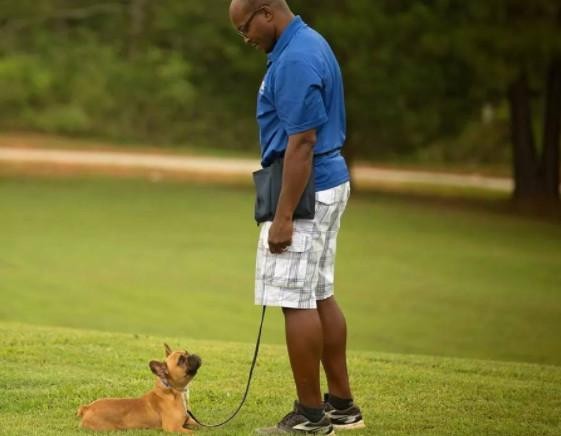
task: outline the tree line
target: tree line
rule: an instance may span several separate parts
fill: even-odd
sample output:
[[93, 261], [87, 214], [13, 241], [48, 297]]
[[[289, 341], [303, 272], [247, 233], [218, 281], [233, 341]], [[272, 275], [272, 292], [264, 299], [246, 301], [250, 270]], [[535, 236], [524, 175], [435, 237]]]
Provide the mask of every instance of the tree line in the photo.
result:
[[[512, 162], [516, 199], [536, 198], [556, 202], [559, 198], [559, 156], [561, 113], [561, 4], [556, 0], [473, 0], [466, 2], [451, 0], [291, 0], [290, 6], [329, 40], [341, 62], [345, 80], [349, 128], [347, 151], [350, 159], [385, 159], [476, 162]], [[266, 64], [263, 55], [242, 44], [227, 19], [228, 0], [185, 1], [171, 0], [20, 0], [0, 2], [0, 125], [5, 129], [25, 129], [171, 144], [191, 143], [216, 147], [257, 149], [254, 115], [256, 93]]]

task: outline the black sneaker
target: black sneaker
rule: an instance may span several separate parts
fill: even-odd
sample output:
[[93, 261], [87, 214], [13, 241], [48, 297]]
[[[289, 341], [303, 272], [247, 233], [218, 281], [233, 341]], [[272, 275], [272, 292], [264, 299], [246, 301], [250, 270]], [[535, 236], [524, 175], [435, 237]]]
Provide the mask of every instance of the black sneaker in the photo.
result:
[[294, 410], [288, 414], [274, 427], [257, 429], [255, 433], [259, 435], [280, 434], [306, 434], [329, 435], [335, 435], [335, 432], [329, 418], [325, 415], [317, 422], [312, 422], [306, 418], [300, 410], [298, 402], [295, 402]]
[[324, 399], [324, 407], [326, 415], [330, 420], [334, 428], [338, 430], [346, 430], [361, 429], [366, 427], [359, 407], [353, 404], [349, 408], [342, 410], [337, 409], [328, 402], [328, 394], [325, 394]]

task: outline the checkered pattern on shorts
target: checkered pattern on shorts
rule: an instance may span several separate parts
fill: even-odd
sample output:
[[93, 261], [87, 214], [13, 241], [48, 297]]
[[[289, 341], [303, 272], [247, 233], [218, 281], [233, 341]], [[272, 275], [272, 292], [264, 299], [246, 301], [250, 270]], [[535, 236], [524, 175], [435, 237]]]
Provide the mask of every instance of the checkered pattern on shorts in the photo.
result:
[[342, 215], [345, 209], [350, 192], [350, 184], [348, 182], [327, 190], [316, 192], [315, 215], [314, 220], [295, 220], [291, 246], [281, 254], [271, 254], [268, 244], [268, 234], [272, 222], [261, 223], [257, 252], [255, 288], [255, 304], [260, 305], [307, 309], [316, 308], [316, 301], [328, 298], [334, 294], [334, 265], [336, 249], [336, 241]]

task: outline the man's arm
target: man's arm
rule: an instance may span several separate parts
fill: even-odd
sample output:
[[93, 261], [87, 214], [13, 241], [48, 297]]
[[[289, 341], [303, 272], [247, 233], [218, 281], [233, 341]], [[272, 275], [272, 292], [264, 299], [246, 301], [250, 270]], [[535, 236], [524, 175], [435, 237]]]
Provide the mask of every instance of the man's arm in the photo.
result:
[[275, 216], [273, 222], [269, 231], [268, 240], [270, 251], [276, 254], [280, 253], [287, 247], [291, 245], [293, 229], [293, 213], [304, 191], [312, 172], [314, 146], [317, 140], [315, 128], [307, 131], [289, 136], [288, 143], [284, 158], [282, 186]]

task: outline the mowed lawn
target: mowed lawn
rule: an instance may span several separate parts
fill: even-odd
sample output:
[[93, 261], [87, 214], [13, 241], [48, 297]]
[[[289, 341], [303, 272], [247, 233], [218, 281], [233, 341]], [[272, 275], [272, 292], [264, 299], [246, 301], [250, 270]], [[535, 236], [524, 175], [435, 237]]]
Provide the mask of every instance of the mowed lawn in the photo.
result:
[[[254, 344], [191, 339], [187, 337], [152, 336], [101, 332], [0, 322], [0, 434], [14, 436], [26, 435], [55, 436], [86, 435], [91, 433], [78, 429], [77, 407], [98, 398], [139, 396], [152, 388], [155, 380], [148, 367], [149, 360], [163, 359], [163, 340], [176, 349], [186, 348], [201, 355], [203, 364], [191, 386], [190, 393], [192, 410], [203, 422], [216, 423], [226, 418], [238, 404], [244, 388]], [[367, 351], [353, 351], [349, 357], [355, 397], [361, 406], [367, 426], [365, 430], [351, 432], [353, 436], [380, 435], [498, 435], [519, 436], [560, 434], [561, 368], [557, 366], [395, 354]], [[237, 417], [224, 428], [199, 431], [195, 434], [252, 435], [255, 428], [272, 425], [290, 410], [295, 395], [287, 356], [283, 346], [265, 344], [262, 349], [247, 402]], [[142, 430], [115, 433], [128, 436], [162, 435], [161, 431]]]
[[[136, 180], [11, 178], [0, 177], [0, 320], [158, 336], [253, 343], [260, 312], [253, 304], [253, 275], [257, 228], [252, 219], [253, 196], [250, 189]], [[352, 197], [339, 239], [336, 294], [347, 315], [349, 326], [349, 345], [352, 350], [451, 356], [561, 365], [561, 228], [560, 224], [473, 210], [426, 205], [371, 195]], [[265, 324], [264, 343], [283, 344], [283, 324], [279, 310], [270, 310]]]

